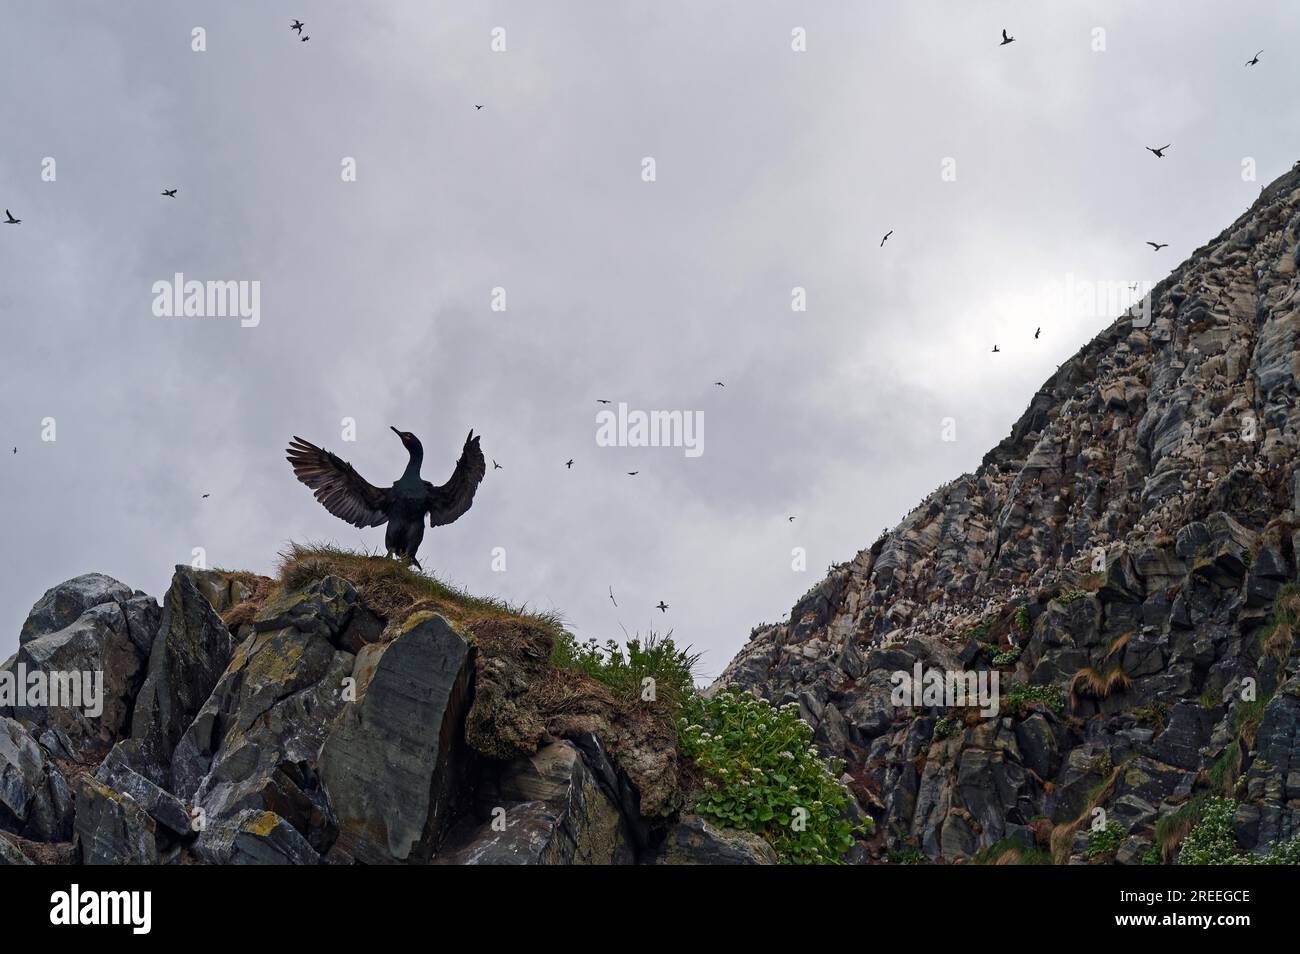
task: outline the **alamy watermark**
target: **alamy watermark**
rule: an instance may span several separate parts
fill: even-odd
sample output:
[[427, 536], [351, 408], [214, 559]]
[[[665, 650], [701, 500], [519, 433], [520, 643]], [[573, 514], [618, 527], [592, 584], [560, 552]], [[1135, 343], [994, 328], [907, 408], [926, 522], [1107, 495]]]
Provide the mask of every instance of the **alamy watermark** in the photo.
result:
[[619, 402], [617, 411], [604, 408], [596, 413], [596, 444], [601, 447], [682, 447], [687, 458], [695, 458], [703, 455], [703, 411], [673, 410], [658, 410], [648, 411], [629, 409], [627, 403]]
[[98, 670], [78, 671], [27, 671], [26, 664], [19, 662], [13, 671], [0, 671], [0, 708], [12, 707], [17, 708], [35, 707], [80, 709], [91, 718], [98, 718], [103, 713], [103, 672]]
[[260, 280], [234, 280], [201, 282], [196, 280], [186, 280], [183, 273], [177, 272], [171, 281], [159, 280], [152, 285], [154, 297], [152, 308], [154, 317], [238, 317], [242, 327], [257, 327], [260, 323]]
[[978, 707], [981, 716], [990, 717], [998, 715], [1000, 695], [998, 670], [968, 671], [924, 669], [918, 661], [911, 672], [901, 670], [891, 673], [891, 704], [897, 707], [951, 708], [964, 707]]

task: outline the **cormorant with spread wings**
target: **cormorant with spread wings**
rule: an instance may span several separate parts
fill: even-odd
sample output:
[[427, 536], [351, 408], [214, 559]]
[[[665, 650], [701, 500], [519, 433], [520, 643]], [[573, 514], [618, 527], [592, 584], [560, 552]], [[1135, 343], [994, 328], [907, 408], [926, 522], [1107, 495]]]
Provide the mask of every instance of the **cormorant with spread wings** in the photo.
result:
[[334, 454], [295, 436], [285, 452], [297, 479], [313, 490], [314, 495], [331, 514], [357, 527], [373, 527], [387, 523], [385, 542], [388, 553], [420, 567], [416, 554], [424, 535], [424, 519], [427, 512], [430, 527], [446, 525], [456, 520], [470, 508], [477, 487], [485, 475], [485, 460], [477, 437], [470, 431], [454, 471], [447, 483], [436, 486], [421, 478], [420, 469], [423, 459], [423, 448], [417, 437], [394, 427], [394, 431], [409, 452], [409, 462], [402, 476], [389, 488], [376, 487], [361, 477], [351, 465]]

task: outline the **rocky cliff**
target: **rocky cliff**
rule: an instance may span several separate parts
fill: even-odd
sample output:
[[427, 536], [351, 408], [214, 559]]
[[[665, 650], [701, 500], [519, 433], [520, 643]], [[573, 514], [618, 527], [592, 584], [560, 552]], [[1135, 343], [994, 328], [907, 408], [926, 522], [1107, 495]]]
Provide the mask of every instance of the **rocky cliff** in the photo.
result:
[[37, 602], [22, 628], [18, 653], [0, 666], [0, 864], [316, 863], [353, 864], [773, 863], [777, 855], [755, 834], [723, 828], [690, 813], [689, 784], [679, 766], [674, 708], [623, 695], [582, 673], [553, 664], [553, 642], [564, 633], [552, 622], [458, 592], [385, 559], [330, 550], [293, 549], [276, 578], [179, 566], [161, 603], [108, 577], [92, 573], [54, 587]]
[[[900, 861], [1036, 858], [1058, 862], [1171, 861], [1212, 798], [1232, 808], [1232, 857], [1259, 856], [1300, 834], [1300, 656], [1290, 628], [1300, 617], [1296, 581], [1300, 367], [1300, 172], [1294, 170], [1265, 189], [1250, 210], [1151, 291], [1149, 316], [1122, 316], [1059, 368], [980, 466], [927, 496], [901, 523], [805, 594], [783, 624], [758, 628], [719, 680], [781, 703], [797, 702], [824, 752], [845, 757], [856, 795], [880, 824], [871, 858]], [[901, 704], [892, 674], [918, 672], [997, 673], [1000, 711]]]

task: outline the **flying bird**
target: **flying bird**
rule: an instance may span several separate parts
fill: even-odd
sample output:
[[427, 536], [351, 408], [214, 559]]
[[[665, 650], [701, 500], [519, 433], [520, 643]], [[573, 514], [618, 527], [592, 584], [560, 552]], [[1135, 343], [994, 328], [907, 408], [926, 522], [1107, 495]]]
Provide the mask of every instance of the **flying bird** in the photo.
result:
[[423, 448], [416, 435], [393, 428], [410, 455], [407, 467], [395, 484], [386, 488], [376, 487], [361, 477], [351, 465], [336, 455], [295, 436], [285, 453], [296, 477], [313, 491], [316, 498], [330, 513], [356, 527], [374, 527], [386, 523], [385, 543], [388, 557], [395, 556], [422, 569], [416, 555], [424, 534], [423, 522], [427, 513], [430, 528], [453, 523], [470, 508], [477, 488], [485, 474], [485, 462], [478, 438], [470, 431], [451, 477], [446, 483], [436, 486], [421, 478], [420, 470], [423, 459]]
[[20, 224], [22, 220], [15, 218], [9, 210], [5, 209], [6, 220], [4, 224]]
[[602, 399], [597, 399], [597, 403], [600, 404], [610, 404], [611, 402], [610, 400]]
[[999, 347], [995, 344], [992, 349], [992, 353], [1000, 353], [1000, 351]]
[[1041, 327], [1037, 327], [1035, 332], [1034, 334], [1034, 338], [1037, 339], [1039, 338], [1041, 331]]
[[174, 188], [169, 190], [164, 190], [160, 193], [163, 196], [175, 198], [178, 190]]
[[787, 518], [788, 522], [792, 522], [797, 518], [794, 516], [790, 516]]
[[1015, 41], [1015, 36], [1009, 36], [1005, 28], [1002, 31], [1002, 39], [1000, 45], [1007, 45]]
[[715, 381], [714, 384], [719, 387], [725, 387], [725, 384], [721, 381]]
[[205, 493], [201, 495], [201, 499], [206, 499], [210, 497], [210, 493]]
[[302, 36], [301, 37], [301, 42], [305, 42], [309, 41], [310, 37], [311, 36], [304, 35]]
[[492, 462], [493, 464], [493, 469], [503, 469], [502, 465], [499, 465], [494, 458]]
[[1156, 251], [1168, 246], [1169, 243], [1158, 243], [1150, 241], [1145, 242], [1150, 246]]
[[483, 106], [485, 105], [477, 105], [476, 103], [475, 108], [476, 110], [480, 110], [485, 107]]
[[295, 19], [291, 25], [291, 30], [297, 31], [301, 35], [304, 24], [302, 21]]
[[612, 603], [617, 607], [616, 601], [612, 592], [612, 584], [609, 588], [609, 597]]
[[627, 475], [631, 476], [635, 476], [640, 473], [638, 472], [640, 471], [633, 471], [631, 472], [627, 472]]
[[574, 461], [573, 459], [570, 459], [565, 463], [566, 469], [571, 469], [572, 465], [573, 465]]
[[880, 247], [883, 247], [889, 237], [893, 234], [893, 230], [891, 229], [884, 235], [880, 243]]
[[661, 600], [655, 607], [661, 610], [661, 612], [665, 612], [669, 608], [668, 605]]
[[1166, 144], [1166, 145], [1158, 148], [1148, 147], [1143, 147], [1154, 154], [1158, 158], [1163, 158], [1164, 150], [1169, 149], [1171, 144]]
[[1261, 50], [1256, 53], [1252, 59], [1248, 60], [1245, 64], [1247, 67], [1255, 65], [1259, 62], [1259, 54], [1263, 52], [1263, 50]]

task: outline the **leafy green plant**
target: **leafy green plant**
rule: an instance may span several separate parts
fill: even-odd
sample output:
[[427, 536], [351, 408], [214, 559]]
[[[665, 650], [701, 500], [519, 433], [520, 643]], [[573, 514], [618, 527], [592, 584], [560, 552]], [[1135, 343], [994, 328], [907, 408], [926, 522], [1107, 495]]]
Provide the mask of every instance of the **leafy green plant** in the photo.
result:
[[1186, 835], [1178, 854], [1178, 863], [1184, 865], [1300, 865], [1300, 837], [1276, 846], [1265, 856], [1243, 852], [1237, 843], [1232, 830], [1232, 821], [1237, 808], [1236, 801], [1221, 797], [1212, 797], [1206, 801], [1203, 814], [1198, 824]]
[[634, 695], [644, 692], [646, 678], [653, 679], [656, 698], [676, 703], [694, 692], [694, 672], [701, 654], [691, 652], [689, 647], [680, 650], [673, 641], [671, 632], [662, 636], [652, 632], [643, 641], [638, 637], [628, 639], [624, 648], [611, 638], [602, 645], [592, 638], [581, 643], [567, 631], [556, 637], [550, 661], [558, 668], [581, 672], [625, 695]]
[[1063, 712], [1065, 704], [1064, 694], [1060, 687], [1052, 684], [1013, 684], [1007, 692], [1005, 699], [1006, 708], [1013, 716], [1024, 716], [1032, 704], [1042, 704], [1058, 714]]
[[1109, 821], [1102, 827], [1089, 832], [1085, 856], [1090, 859], [1113, 854], [1119, 849], [1126, 835], [1124, 830], [1116, 821]]
[[921, 865], [929, 863], [929, 859], [917, 848], [910, 846], [888, 852], [886, 856], [888, 863], [900, 865]]
[[683, 699], [679, 719], [680, 751], [703, 772], [705, 788], [696, 805], [696, 811], [727, 826], [758, 833], [772, 844], [783, 864], [834, 864], [853, 845], [855, 835], [869, 833], [872, 824], [856, 825], [845, 815], [849, 797], [838, 779], [844, 763], [838, 759], [824, 760], [812, 745], [812, 728], [798, 716], [798, 705], [792, 702], [778, 709], [746, 693], [723, 691], [710, 698], [694, 693]]
[[1019, 660], [1022, 651], [1020, 647], [1011, 647], [1006, 650], [1000, 651], [994, 654], [991, 659], [992, 665], [1000, 667], [1013, 665]]
[[935, 723], [932, 739], [941, 741], [950, 737], [959, 729], [959, 724], [956, 718], [952, 716], [945, 716]]
[[1015, 611], [1014, 620], [1015, 626], [1024, 637], [1029, 637], [1031, 629], [1029, 605], [1023, 602]]

